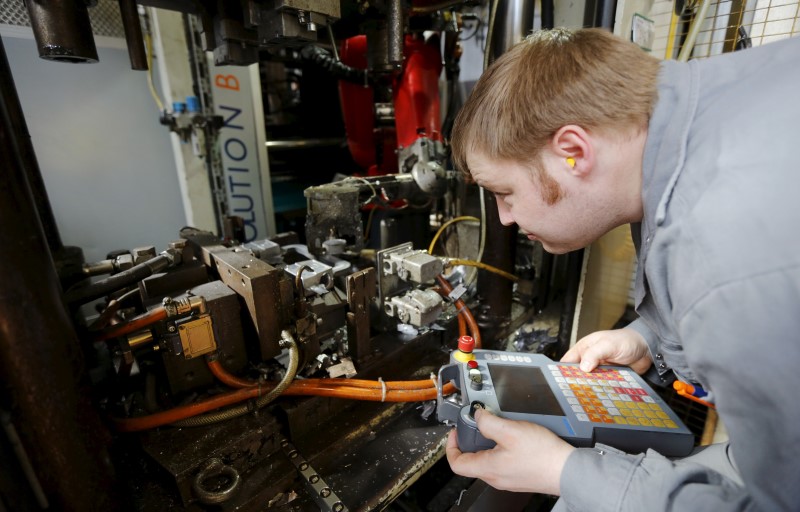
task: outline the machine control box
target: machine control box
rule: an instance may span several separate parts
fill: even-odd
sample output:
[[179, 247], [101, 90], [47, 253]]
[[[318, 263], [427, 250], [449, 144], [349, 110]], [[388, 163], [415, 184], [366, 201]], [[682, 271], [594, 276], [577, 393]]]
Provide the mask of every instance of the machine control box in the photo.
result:
[[[438, 420], [456, 423], [459, 447], [463, 452], [473, 452], [494, 447], [495, 443], [481, 435], [474, 417], [475, 408], [482, 407], [503, 418], [533, 422], [550, 430], [574, 446], [586, 447], [601, 443], [632, 453], [653, 449], [666, 456], [685, 456], [694, 448], [694, 436], [667, 405], [640, 376], [627, 367], [602, 366], [589, 373], [581, 371], [577, 364], [555, 362], [543, 355], [477, 349], [473, 353], [474, 359], [464, 362], [454, 361], [439, 370]], [[460, 403], [442, 397], [442, 386], [452, 381], [460, 391]]]

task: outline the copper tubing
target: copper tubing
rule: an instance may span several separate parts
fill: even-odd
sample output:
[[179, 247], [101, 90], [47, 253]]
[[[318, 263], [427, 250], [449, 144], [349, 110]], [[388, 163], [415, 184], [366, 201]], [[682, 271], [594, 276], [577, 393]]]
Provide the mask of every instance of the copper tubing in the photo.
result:
[[[468, 327], [475, 342], [475, 348], [482, 348], [482, 342], [479, 327], [471, 312], [462, 299], [457, 299], [455, 304], [460, 316], [463, 314]], [[454, 289], [443, 275], [438, 275], [437, 279], [443, 290], [449, 295]]]
[[132, 333], [145, 328], [159, 321], [167, 319], [167, 312], [163, 305], [125, 322], [115, 325], [94, 333], [93, 337], [95, 342], [109, 339]]
[[[203, 401], [146, 416], [127, 419], [113, 419], [118, 432], [132, 432], [150, 429], [173, 423], [226, 406], [235, 404], [250, 399], [257, 398], [268, 392], [266, 388], [258, 386], [237, 390], [219, 395]], [[384, 398], [382, 388], [373, 389], [353, 388], [344, 386], [324, 387], [298, 386], [295, 380], [281, 395], [288, 396], [304, 396], [311, 395], [370, 401], [402, 402], [434, 400], [438, 394], [435, 387], [417, 390], [387, 390]], [[453, 394], [457, 389], [451, 382], [443, 387], [443, 395]]]

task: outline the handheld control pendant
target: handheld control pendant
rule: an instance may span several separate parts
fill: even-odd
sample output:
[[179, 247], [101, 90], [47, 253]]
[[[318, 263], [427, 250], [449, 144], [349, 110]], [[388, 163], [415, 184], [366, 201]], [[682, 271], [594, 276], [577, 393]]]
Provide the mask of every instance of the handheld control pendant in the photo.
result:
[[[473, 417], [476, 408], [485, 408], [500, 417], [531, 422], [544, 426], [574, 446], [583, 447], [601, 443], [633, 453], [642, 452], [651, 448], [666, 456], [685, 456], [694, 448], [694, 437], [662, 399], [633, 371], [626, 367], [601, 366], [589, 373], [582, 372], [577, 364], [557, 363], [543, 355], [485, 350], [474, 350], [471, 355], [475, 358], [464, 361], [451, 354], [451, 364], [442, 367], [439, 372], [437, 417], [441, 421], [449, 421], [456, 425], [459, 448], [465, 453], [494, 448], [495, 442], [482, 436]], [[460, 402], [444, 398], [441, 393], [442, 387], [452, 380], [460, 392]]]

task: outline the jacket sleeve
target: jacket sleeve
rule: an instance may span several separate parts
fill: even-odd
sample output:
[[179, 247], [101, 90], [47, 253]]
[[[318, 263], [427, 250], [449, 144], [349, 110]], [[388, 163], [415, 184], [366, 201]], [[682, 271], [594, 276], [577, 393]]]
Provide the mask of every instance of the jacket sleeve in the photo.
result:
[[800, 387], [800, 374], [797, 367], [800, 356], [800, 269], [788, 269], [725, 284], [714, 289], [695, 303], [678, 322], [683, 347], [696, 370], [715, 395], [718, 412], [729, 433], [732, 454], [745, 485], [741, 487], [711, 469], [686, 461], [672, 461], [652, 451], [634, 455], [603, 447], [576, 450], [568, 459], [561, 477], [561, 496], [570, 510], [620, 511], [660, 510], [703, 511], [753, 510], [758, 511], [796, 510], [800, 499], [800, 401], [796, 396]]
[[561, 498], [568, 510], [603, 512], [657, 510], [703, 511], [746, 510], [751, 500], [746, 491], [725, 477], [701, 465], [688, 462], [672, 461], [651, 450], [644, 454], [627, 454], [606, 446], [598, 445], [594, 448], [583, 448], [574, 451], [567, 460], [561, 479]]
[[659, 342], [657, 334], [652, 330], [642, 318], [638, 318], [625, 327], [637, 331], [645, 340], [648, 346], [651, 359], [654, 364], [641, 376], [653, 384], [660, 386], [669, 386], [675, 379], [671, 369], [665, 365], [662, 365], [662, 356], [659, 351]]

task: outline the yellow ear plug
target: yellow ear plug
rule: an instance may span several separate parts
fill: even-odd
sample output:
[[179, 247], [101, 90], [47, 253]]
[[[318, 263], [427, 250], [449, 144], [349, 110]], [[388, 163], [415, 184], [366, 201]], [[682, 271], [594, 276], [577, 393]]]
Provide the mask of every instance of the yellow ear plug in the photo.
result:
[[571, 157], [567, 157], [566, 160], [568, 164], [571, 168], [574, 168], [576, 161], [575, 159]]

